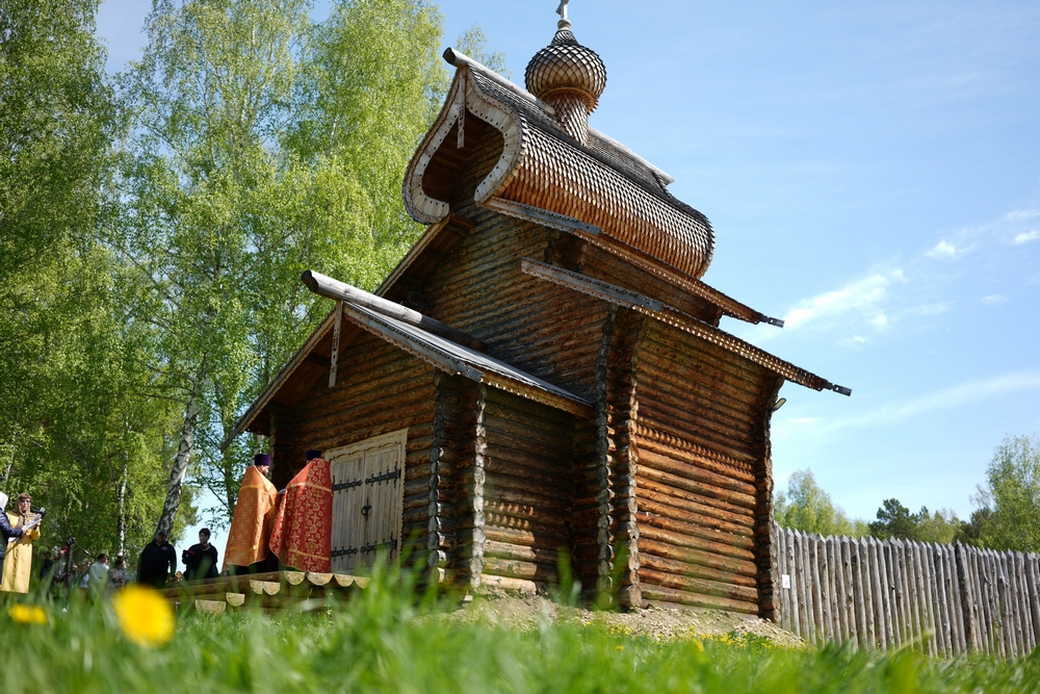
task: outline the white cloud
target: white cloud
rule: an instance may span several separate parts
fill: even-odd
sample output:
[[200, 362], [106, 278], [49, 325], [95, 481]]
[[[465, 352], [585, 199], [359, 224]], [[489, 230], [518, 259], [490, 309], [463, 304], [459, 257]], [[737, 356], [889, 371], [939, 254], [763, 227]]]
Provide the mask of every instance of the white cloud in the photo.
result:
[[1007, 303], [1008, 299], [1006, 296], [999, 294], [991, 294], [993, 295], [988, 295], [982, 298], [981, 301], [983, 304], [992, 305]]
[[884, 312], [880, 312], [871, 318], [869, 322], [876, 330], [884, 330], [889, 324], [888, 316]]
[[1029, 371], [1025, 372], [1014, 372], [986, 379], [967, 382], [939, 390], [901, 402], [890, 403], [866, 414], [834, 421], [825, 428], [829, 431], [857, 427], [866, 427], [895, 422], [937, 410], [951, 409], [999, 396], [1017, 392], [1040, 389], [1040, 371]]
[[861, 335], [855, 335], [853, 336], [844, 338], [839, 340], [838, 344], [843, 347], [851, 349], [857, 349], [863, 347], [868, 342], [867, 338]]
[[1020, 210], [1014, 210], [1009, 212], [1004, 215], [1004, 221], [1013, 222], [1027, 221], [1031, 219], [1040, 218], [1040, 210], [1034, 209], [1024, 209]]
[[953, 305], [949, 302], [935, 302], [921, 305], [909, 310], [908, 312], [918, 316], [934, 316], [943, 314], [949, 312]]
[[1020, 233], [1014, 236], [1012, 243], [1016, 245], [1021, 245], [1035, 241], [1040, 241], [1040, 229], [1038, 229]]
[[964, 253], [966, 249], [960, 248], [953, 243], [946, 240], [940, 240], [933, 248], [926, 252], [926, 256], [937, 259], [953, 259]]
[[786, 419], [786, 423], [797, 425], [805, 425], [814, 424], [818, 422], [820, 418], [814, 417], [797, 417], [793, 418]]
[[892, 284], [905, 281], [905, 276], [900, 268], [887, 272], [879, 272], [849, 283], [839, 288], [802, 300], [784, 315], [785, 327], [788, 331], [796, 330], [811, 323], [830, 318], [835, 318], [850, 312], [856, 312], [877, 314], [879, 305], [884, 301]]

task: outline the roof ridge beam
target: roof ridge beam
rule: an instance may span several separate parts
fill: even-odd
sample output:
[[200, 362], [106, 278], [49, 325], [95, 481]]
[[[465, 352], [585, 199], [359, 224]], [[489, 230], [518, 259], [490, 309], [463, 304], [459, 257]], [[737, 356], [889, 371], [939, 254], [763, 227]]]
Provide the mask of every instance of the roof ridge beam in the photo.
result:
[[301, 281], [315, 294], [336, 300], [352, 303], [422, 329], [444, 338], [480, 351], [485, 351], [485, 345], [478, 339], [466, 332], [453, 327], [412, 309], [343, 282], [313, 270], [306, 270], [301, 275]]

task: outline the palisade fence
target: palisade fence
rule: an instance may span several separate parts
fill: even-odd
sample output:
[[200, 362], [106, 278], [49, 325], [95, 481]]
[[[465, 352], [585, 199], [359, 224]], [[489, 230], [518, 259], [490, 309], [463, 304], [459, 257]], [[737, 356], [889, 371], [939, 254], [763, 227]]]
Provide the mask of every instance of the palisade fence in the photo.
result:
[[775, 566], [774, 582], [779, 624], [812, 643], [849, 641], [860, 647], [886, 649], [910, 645], [934, 656], [951, 656], [980, 651], [1008, 659], [1033, 652], [1040, 637], [1040, 555], [986, 550], [960, 544], [946, 545], [869, 538], [821, 537], [772, 525]]

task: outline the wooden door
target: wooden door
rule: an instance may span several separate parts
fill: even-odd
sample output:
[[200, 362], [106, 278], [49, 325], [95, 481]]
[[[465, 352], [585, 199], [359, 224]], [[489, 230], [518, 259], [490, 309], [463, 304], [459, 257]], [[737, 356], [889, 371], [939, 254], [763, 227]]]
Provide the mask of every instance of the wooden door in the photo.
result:
[[385, 552], [390, 559], [395, 559], [400, 551], [405, 450], [407, 428], [326, 452], [332, 465], [333, 491], [332, 568], [334, 572], [349, 572], [371, 564], [380, 552]]

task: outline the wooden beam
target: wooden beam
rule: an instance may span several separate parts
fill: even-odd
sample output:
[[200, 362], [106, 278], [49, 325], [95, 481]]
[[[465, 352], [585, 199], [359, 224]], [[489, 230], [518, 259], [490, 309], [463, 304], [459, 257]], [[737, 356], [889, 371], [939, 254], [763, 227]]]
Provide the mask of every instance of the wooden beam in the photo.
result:
[[343, 316], [343, 301], [339, 301], [336, 305], [331, 348], [330, 366], [328, 380], [328, 386], [330, 390], [336, 386], [337, 378], [338, 360], [340, 345]]
[[400, 321], [417, 327], [439, 336], [480, 351], [486, 347], [477, 339], [469, 334], [406, 307], [312, 270], [307, 270], [301, 274], [301, 281], [313, 292], [322, 296], [358, 305]]

